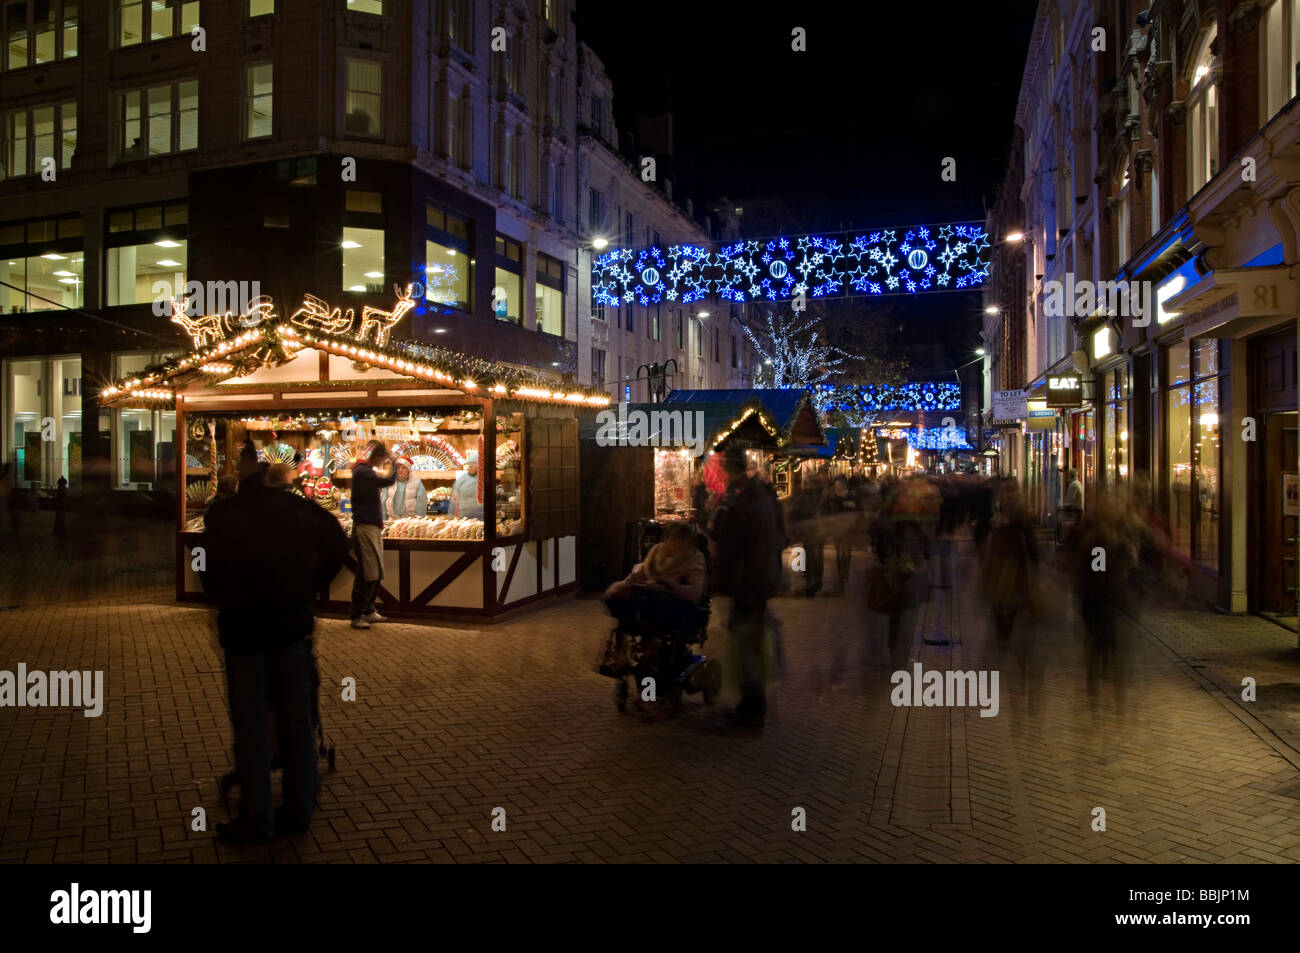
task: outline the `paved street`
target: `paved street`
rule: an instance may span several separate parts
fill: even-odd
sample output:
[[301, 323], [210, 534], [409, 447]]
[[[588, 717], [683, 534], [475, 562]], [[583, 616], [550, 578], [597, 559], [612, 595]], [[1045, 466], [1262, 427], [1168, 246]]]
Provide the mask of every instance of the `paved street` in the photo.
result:
[[[318, 626], [324, 724], [338, 748], [338, 771], [326, 776], [311, 833], [255, 849], [220, 846], [210, 828], [224, 817], [215, 778], [229, 767], [231, 738], [211, 613], [170, 602], [166, 524], [127, 523], [116, 529], [95, 573], [77, 575], [65, 549], [37, 523], [3, 541], [0, 669], [104, 669], [107, 701], [99, 719], [68, 709], [0, 708], [0, 862], [552, 862], [756, 861], [997, 862], [1292, 862], [1300, 860], [1300, 660], [1295, 634], [1266, 621], [1164, 607], [1150, 610], [1135, 635], [1134, 680], [1123, 719], [1105, 705], [1094, 720], [1086, 698], [1082, 651], [1070, 599], [1056, 595], [1037, 641], [1043, 664], [1041, 703], [1031, 706], [1012, 660], [999, 658], [971, 583], [974, 563], [969, 542], [956, 543], [952, 588], [935, 588], [907, 622], [911, 639], [903, 665], [887, 660], [882, 617], [865, 612], [866, 555], [858, 551], [847, 595], [775, 601], [784, 628], [784, 668], [762, 733], [737, 730], [691, 695], [675, 720], [655, 706], [623, 716], [614, 709], [612, 683], [593, 672], [609, 623], [600, 602], [587, 597], [487, 628], [386, 624], [364, 633], [328, 618]], [[999, 714], [984, 719], [977, 708], [894, 708], [889, 674], [918, 660], [928, 669], [1000, 669]], [[723, 655], [725, 603], [717, 599], [708, 650]], [[1244, 676], [1258, 679], [1258, 702], [1239, 700]], [[340, 701], [340, 680], [356, 678], [357, 701]], [[189, 829], [196, 807], [207, 809], [208, 833]], [[792, 810], [806, 809], [807, 831], [791, 830]], [[507, 831], [490, 828], [495, 807], [506, 809]], [[1096, 807], [1105, 809], [1106, 831], [1091, 829]]]

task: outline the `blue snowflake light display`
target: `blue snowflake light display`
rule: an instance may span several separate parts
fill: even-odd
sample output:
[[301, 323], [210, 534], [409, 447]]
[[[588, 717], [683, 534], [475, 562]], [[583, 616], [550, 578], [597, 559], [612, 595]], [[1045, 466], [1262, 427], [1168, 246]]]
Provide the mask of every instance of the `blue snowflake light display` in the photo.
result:
[[960, 428], [952, 427], [923, 427], [906, 429], [906, 440], [915, 449], [939, 451], [956, 450], [971, 450], [975, 449], [966, 439], [964, 432]]
[[892, 411], [962, 411], [960, 384], [954, 381], [919, 381], [896, 385], [821, 385], [814, 390], [815, 403], [822, 412], [838, 410], [851, 413], [868, 414]]
[[867, 233], [738, 241], [711, 251], [696, 245], [676, 245], [668, 248], [612, 249], [594, 258], [592, 278], [593, 300], [597, 305], [652, 304], [667, 300], [689, 303], [711, 296], [728, 301], [788, 301], [800, 295], [811, 298], [907, 294], [974, 289], [988, 278], [990, 243], [981, 222], [875, 230]]

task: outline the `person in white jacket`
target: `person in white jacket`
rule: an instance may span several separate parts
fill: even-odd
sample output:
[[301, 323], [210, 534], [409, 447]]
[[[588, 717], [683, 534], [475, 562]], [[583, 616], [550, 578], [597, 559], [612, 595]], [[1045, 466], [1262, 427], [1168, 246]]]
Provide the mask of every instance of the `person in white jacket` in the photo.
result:
[[412, 461], [406, 457], [402, 457], [397, 460], [397, 481], [392, 485], [381, 490], [381, 503], [387, 516], [395, 518], [417, 516], [426, 516], [428, 508], [428, 495], [419, 478], [412, 473]]
[[460, 518], [483, 518], [484, 504], [478, 501], [479, 483], [479, 471], [478, 456], [476, 452], [469, 452], [466, 461], [466, 471], [458, 475], [452, 486], [450, 500], [451, 515]]

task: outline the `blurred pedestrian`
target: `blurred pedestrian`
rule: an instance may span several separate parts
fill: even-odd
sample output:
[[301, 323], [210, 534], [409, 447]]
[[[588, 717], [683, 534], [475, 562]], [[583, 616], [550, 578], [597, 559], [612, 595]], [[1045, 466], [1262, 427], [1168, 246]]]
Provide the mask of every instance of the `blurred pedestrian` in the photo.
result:
[[704, 478], [704, 469], [702, 465], [694, 473], [691, 486], [691, 502], [693, 518], [696, 526], [702, 530], [708, 526], [708, 513], [709, 491]]
[[[202, 583], [219, 605], [217, 627], [225, 658], [229, 702], [235, 742], [236, 771], [242, 795], [238, 819], [217, 825], [218, 836], [227, 841], [262, 842], [276, 833], [305, 832], [314, 812], [317, 779], [315, 738], [317, 673], [311, 638], [317, 597], [337, 574], [346, 556], [347, 539], [334, 516], [297, 495], [278, 491], [261, 481], [255, 459], [240, 461], [244, 479], [237, 494], [213, 503], [205, 515], [206, 570], [201, 573]], [[268, 736], [268, 708], [274, 708], [283, 773], [283, 805], [273, 813], [270, 782], [271, 740]], [[292, 551], [277, 544], [292, 539]]]
[[848, 481], [842, 476], [836, 476], [829, 484], [823, 497], [821, 506], [829, 537], [834, 546], [837, 574], [835, 587], [830, 593], [834, 595], [842, 594], [846, 590], [850, 576], [853, 545], [863, 528], [862, 513], [857, 497], [850, 492]]
[[812, 598], [822, 589], [824, 582], [826, 532], [823, 516], [823, 500], [826, 487], [817, 475], [807, 474], [790, 502], [789, 521], [791, 538], [802, 544], [804, 551], [804, 583], [802, 595]]
[[1143, 552], [1154, 545], [1149, 529], [1124, 493], [1116, 491], [1099, 497], [1092, 511], [1079, 525], [1069, 552], [1083, 627], [1089, 703], [1094, 715], [1099, 713], [1103, 684], [1108, 682], [1113, 690], [1117, 713], [1125, 713], [1131, 662], [1132, 621], [1139, 610], [1143, 593], [1147, 586], [1140, 580], [1143, 570]]
[[1076, 470], [1066, 469], [1064, 480], [1065, 487], [1061, 503], [1058, 510], [1056, 542], [1064, 544], [1069, 540], [1071, 534], [1078, 526], [1083, 517], [1083, 487]]
[[994, 631], [1000, 646], [1005, 647], [1009, 645], [1017, 616], [1029, 608], [1039, 562], [1037, 539], [1022, 493], [1014, 482], [1006, 482], [1000, 488], [998, 494], [998, 512], [995, 526], [992, 530], [981, 567], [984, 592], [992, 610]]
[[762, 727], [766, 713], [766, 682], [772, 673], [768, 669], [765, 618], [768, 599], [780, 590], [781, 558], [778, 511], [769, 492], [755, 479], [747, 476], [744, 451], [732, 448], [724, 457], [724, 470], [728, 483], [715, 515], [713, 539], [719, 591], [731, 597], [728, 643], [729, 652], [736, 657], [741, 699], [731, 716], [743, 726]]
[[66, 516], [68, 501], [68, 480], [64, 477], [60, 476], [57, 482], [54, 501], [55, 517], [53, 528], [53, 535], [59, 537], [66, 537]]
[[903, 616], [908, 604], [909, 591], [918, 568], [919, 554], [910, 548], [903, 534], [902, 525], [890, 516], [899, 487], [892, 483], [886, 486], [882, 496], [882, 505], [869, 530], [878, 564], [870, 570], [868, 585], [868, 610], [888, 615], [887, 644], [892, 655], [899, 647]]

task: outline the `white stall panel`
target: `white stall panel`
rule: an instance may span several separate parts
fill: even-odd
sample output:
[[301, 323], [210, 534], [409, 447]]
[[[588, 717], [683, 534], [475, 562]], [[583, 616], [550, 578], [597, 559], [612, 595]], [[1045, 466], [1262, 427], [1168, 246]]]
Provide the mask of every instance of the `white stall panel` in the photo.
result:
[[538, 543], [534, 542], [525, 543], [508, 592], [503, 602], [508, 604], [536, 594], [537, 552]]
[[576, 581], [576, 536], [567, 536], [560, 539], [559, 544], [559, 585], [564, 586]]

